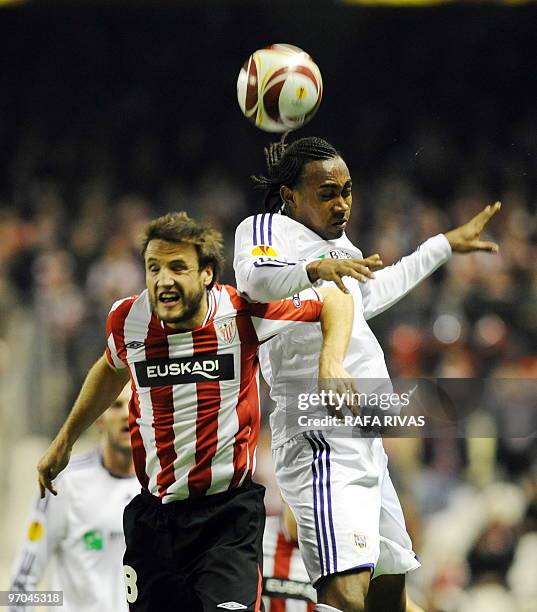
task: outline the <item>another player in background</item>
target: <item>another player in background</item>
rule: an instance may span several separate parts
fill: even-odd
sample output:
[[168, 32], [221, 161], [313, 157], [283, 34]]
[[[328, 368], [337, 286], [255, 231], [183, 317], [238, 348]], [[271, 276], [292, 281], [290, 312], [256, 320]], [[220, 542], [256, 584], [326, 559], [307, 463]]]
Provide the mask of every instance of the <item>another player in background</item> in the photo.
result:
[[[298, 547], [298, 537], [296, 521], [288, 505], [284, 503], [281, 515], [267, 517], [263, 542], [264, 566], [263, 598], [265, 605], [265, 612], [315, 612], [316, 591], [311, 584]], [[422, 612], [424, 611], [407, 596], [406, 612]]]
[[264, 576], [263, 585], [263, 600], [265, 604], [265, 612], [313, 612], [315, 608], [316, 592], [310, 581], [299, 551], [296, 521], [289, 507], [285, 503], [280, 515], [267, 517], [263, 541], [263, 551], [264, 559], [263, 572]]
[[[355, 304], [355, 320], [345, 366], [359, 385], [389, 383], [389, 376], [381, 347], [365, 320], [388, 309], [451, 257], [451, 252], [497, 251], [497, 244], [480, 240], [480, 234], [489, 219], [501, 208], [499, 203], [489, 206], [463, 226], [425, 241], [417, 250], [394, 265], [373, 273], [380, 263], [378, 255], [364, 260], [361, 251], [344, 236], [352, 205], [352, 179], [343, 158], [328, 142], [318, 138], [302, 138], [287, 146], [276, 144], [267, 149], [268, 177], [256, 177], [256, 184], [265, 190], [265, 213], [247, 218], [237, 227], [234, 264], [238, 289], [254, 300], [267, 301], [289, 296], [319, 282], [333, 281], [342, 291], [351, 291]], [[403, 514], [387, 469], [387, 459], [380, 438], [328, 438], [321, 432], [292, 433], [285, 418], [289, 386], [280, 381], [291, 378], [312, 380], [316, 375], [316, 353], [320, 342], [315, 329], [286, 334], [266, 344], [260, 352], [262, 371], [277, 407], [271, 416], [275, 472], [283, 495], [297, 519], [301, 553], [318, 596], [317, 610], [400, 612], [406, 609], [405, 573], [419, 567], [405, 526]]]
[[52, 481], [66, 465], [73, 443], [119, 391], [130, 376], [133, 387], [129, 419], [135, 469], [143, 490], [124, 510], [126, 547], [124, 568], [128, 602], [132, 611], [166, 612], [180, 610], [214, 612], [223, 609], [258, 611], [261, 607], [263, 504], [264, 488], [251, 482], [260, 423], [257, 349], [262, 342], [282, 332], [320, 320], [324, 338], [319, 370], [328, 378], [347, 375], [342, 367], [353, 319], [353, 300], [334, 289], [323, 292], [324, 301], [312, 290], [299, 301], [287, 300], [269, 304], [254, 304], [239, 296], [235, 288], [215, 282], [223, 264], [222, 234], [190, 219], [184, 212], [158, 218], [146, 227], [143, 246], [147, 288], [139, 295], [116, 301], [107, 319], [108, 348], [88, 374], [73, 410], [38, 466], [41, 489], [54, 491]]
[[[125, 595], [122, 561], [125, 548], [122, 519], [124, 508], [139, 491], [139, 484], [135, 476], [128, 429], [128, 405], [131, 390], [127, 385], [117, 398], [96, 422], [102, 438], [100, 448], [71, 460], [66, 470], [55, 483], [60, 495], [56, 497], [47, 492], [44, 498], [37, 497], [33, 506], [26, 535], [13, 567], [12, 590], [30, 592], [36, 590], [49, 562], [53, 563], [49, 588], [63, 591], [63, 611], [72, 612], [124, 612], [128, 610]], [[12, 607], [11, 612], [28, 609], [24, 607]]]

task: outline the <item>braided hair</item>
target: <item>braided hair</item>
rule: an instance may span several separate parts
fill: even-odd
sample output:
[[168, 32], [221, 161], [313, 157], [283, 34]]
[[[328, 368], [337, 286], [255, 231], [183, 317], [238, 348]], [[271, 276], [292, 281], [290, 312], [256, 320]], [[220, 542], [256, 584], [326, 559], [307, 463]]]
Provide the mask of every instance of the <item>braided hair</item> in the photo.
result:
[[283, 203], [280, 194], [280, 190], [282, 186], [294, 187], [300, 179], [305, 165], [312, 161], [332, 159], [340, 155], [338, 151], [326, 141], [317, 137], [306, 137], [297, 140], [288, 145], [284, 142], [286, 134], [279, 142], [272, 143], [264, 150], [267, 166], [267, 176], [257, 175], [251, 177], [255, 187], [265, 192], [264, 199], [264, 206], [266, 211], [271, 213], [280, 212], [284, 213]]

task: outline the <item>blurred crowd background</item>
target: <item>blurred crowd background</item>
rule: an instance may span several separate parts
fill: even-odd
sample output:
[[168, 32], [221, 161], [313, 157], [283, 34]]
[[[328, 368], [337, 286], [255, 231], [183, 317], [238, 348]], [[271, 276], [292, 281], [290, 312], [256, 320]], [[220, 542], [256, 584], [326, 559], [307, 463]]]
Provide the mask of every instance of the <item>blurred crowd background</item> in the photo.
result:
[[[398, 305], [370, 322], [384, 349], [392, 375], [419, 377], [495, 377], [525, 381], [537, 378], [537, 124], [535, 67], [537, 10], [533, 7], [463, 6], [413, 10], [357, 8], [333, 3], [232, 2], [171, 5], [18, 7], [0, 9], [0, 442], [0, 517], [4, 529], [0, 568], [3, 589], [34, 485], [35, 461], [63, 420], [88, 369], [104, 348], [104, 321], [112, 301], [143, 289], [144, 279], [138, 248], [140, 229], [150, 219], [169, 210], [185, 210], [225, 231], [228, 261], [224, 281], [233, 282], [232, 259], [234, 229], [244, 216], [259, 210], [260, 198], [249, 184], [249, 175], [264, 171], [263, 147], [272, 139], [251, 126], [239, 113], [234, 86], [241, 64], [253, 50], [274, 42], [288, 42], [306, 49], [318, 63], [324, 78], [325, 98], [315, 119], [297, 135], [324, 136], [344, 153], [354, 179], [354, 207], [349, 235], [365, 254], [379, 252], [387, 265], [415, 249], [425, 239], [462, 223], [487, 204], [501, 199], [504, 208], [490, 226], [489, 235], [500, 244], [500, 255], [457, 256]], [[503, 419], [480, 422], [481, 437], [445, 440], [387, 439], [391, 468], [423, 568], [412, 577], [412, 593], [430, 612], [537, 611], [537, 470], [535, 436], [513, 439], [508, 437], [509, 419], [528, 418], [528, 431], [537, 431], [535, 399], [515, 390], [500, 408]], [[279, 512], [279, 496], [271, 475], [268, 428], [260, 444], [258, 477], [268, 484], [267, 511]], [[265, 389], [264, 422], [271, 407]]]

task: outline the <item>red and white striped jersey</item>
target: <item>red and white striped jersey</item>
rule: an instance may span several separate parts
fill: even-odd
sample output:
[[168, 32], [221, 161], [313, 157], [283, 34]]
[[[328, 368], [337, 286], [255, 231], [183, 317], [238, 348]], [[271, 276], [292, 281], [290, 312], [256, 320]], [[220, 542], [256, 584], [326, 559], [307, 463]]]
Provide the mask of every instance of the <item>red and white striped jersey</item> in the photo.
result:
[[208, 294], [208, 312], [203, 325], [188, 332], [178, 332], [163, 323], [152, 310], [147, 290], [138, 295], [116, 301], [107, 318], [107, 359], [114, 368], [128, 368], [132, 383], [129, 423], [135, 468], [141, 485], [165, 503], [222, 492], [240, 485], [251, 478], [255, 465], [255, 452], [259, 430], [259, 391], [257, 350], [261, 342], [291, 328], [319, 320], [322, 304], [317, 292], [309, 291], [296, 298], [267, 304], [251, 303], [239, 295], [234, 287], [216, 284]]
[[315, 608], [316, 592], [311, 584], [298, 547], [298, 543], [286, 534], [280, 517], [272, 516], [267, 518], [264, 534], [263, 545], [264, 564], [263, 597], [266, 612], [312, 612]]

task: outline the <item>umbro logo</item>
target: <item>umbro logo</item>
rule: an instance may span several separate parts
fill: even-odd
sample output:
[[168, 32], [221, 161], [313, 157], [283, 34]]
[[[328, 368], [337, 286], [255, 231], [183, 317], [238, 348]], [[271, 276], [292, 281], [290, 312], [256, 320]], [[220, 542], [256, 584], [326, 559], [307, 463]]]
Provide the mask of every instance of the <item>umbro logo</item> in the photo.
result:
[[246, 610], [247, 606], [244, 605], [236, 602], [226, 602], [217, 605], [217, 608], [222, 608], [228, 610]]
[[144, 342], [136, 341], [137, 340], [133, 341], [132, 341], [126, 344], [125, 347], [129, 349], [136, 349], [144, 346]]

